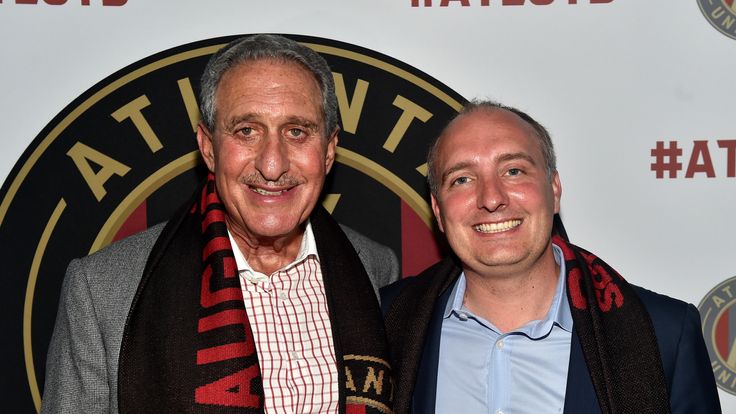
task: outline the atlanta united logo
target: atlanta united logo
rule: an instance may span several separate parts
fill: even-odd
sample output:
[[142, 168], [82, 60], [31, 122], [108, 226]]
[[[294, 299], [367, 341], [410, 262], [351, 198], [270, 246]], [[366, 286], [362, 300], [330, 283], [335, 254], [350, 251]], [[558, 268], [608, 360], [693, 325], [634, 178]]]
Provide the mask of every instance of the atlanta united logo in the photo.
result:
[[[5, 304], [3, 331], [12, 337], [6, 339], [9, 365], [2, 373], [20, 388], [5, 391], [23, 400], [28, 412], [40, 406], [43, 370], [65, 268], [72, 258], [84, 256], [119, 239], [166, 220], [193, 192], [204, 173], [193, 135], [199, 118], [197, 97], [199, 78], [210, 55], [237, 36], [200, 41], [165, 51], [134, 63], [95, 85], [63, 110], [35, 139], [14, 168], [0, 192], [0, 260], [3, 264]], [[405, 276], [417, 273], [440, 257], [434, 240], [426, 183], [425, 155], [431, 140], [460, 108], [465, 99], [431, 77], [395, 59], [356, 46], [320, 38], [289, 35], [323, 55], [334, 72], [342, 128], [335, 165], [326, 182], [321, 203], [339, 221], [394, 249], [399, 256]]]
[[721, 283], [710, 291], [704, 298], [698, 306], [700, 311], [704, 338], [707, 346], [713, 371], [719, 388], [732, 394], [736, 395], [736, 276]]
[[703, 14], [712, 26], [723, 34], [731, 38], [736, 39], [736, 0], [698, 0], [698, 4]]

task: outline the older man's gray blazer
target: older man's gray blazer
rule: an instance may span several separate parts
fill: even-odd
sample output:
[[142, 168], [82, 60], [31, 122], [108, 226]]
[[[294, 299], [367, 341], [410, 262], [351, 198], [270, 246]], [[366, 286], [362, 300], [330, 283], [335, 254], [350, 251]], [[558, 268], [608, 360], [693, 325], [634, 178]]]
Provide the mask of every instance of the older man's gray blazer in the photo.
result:
[[[89, 256], [71, 261], [63, 283], [56, 323], [47, 358], [45, 384], [42, 403], [42, 413], [118, 413], [118, 360], [126, 319], [150, 252], [164, 226], [158, 225], [143, 232], [125, 239]], [[358, 254], [370, 278], [377, 294], [379, 288], [397, 280], [399, 276], [399, 266], [396, 256], [391, 249], [375, 242], [349, 228], [342, 226]]]

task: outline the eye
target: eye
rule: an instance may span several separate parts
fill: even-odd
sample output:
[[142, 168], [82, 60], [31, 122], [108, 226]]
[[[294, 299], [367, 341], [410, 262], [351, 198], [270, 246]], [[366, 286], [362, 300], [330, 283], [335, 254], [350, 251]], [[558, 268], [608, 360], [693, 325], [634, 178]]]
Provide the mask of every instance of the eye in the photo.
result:
[[517, 176], [522, 174], [523, 172], [521, 169], [517, 168], [510, 168], [507, 173], [508, 175], [513, 176]]
[[254, 131], [255, 130], [251, 127], [245, 127], [237, 131], [242, 135], [247, 136], [251, 135]]
[[461, 176], [456, 178], [451, 182], [451, 186], [460, 185], [468, 183], [470, 180], [470, 178], [465, 176]]
[[307, 133], [303, 130], [299, 128], [291, 128], [287, 130], [287, 133], [288, 137], [293, 138], [301, 138], [305, 136]]

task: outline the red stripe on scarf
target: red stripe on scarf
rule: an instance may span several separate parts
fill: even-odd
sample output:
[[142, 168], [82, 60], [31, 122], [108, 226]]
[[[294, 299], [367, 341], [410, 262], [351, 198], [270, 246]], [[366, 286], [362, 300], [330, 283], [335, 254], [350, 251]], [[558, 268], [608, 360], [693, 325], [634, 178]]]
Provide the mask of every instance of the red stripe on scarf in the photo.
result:
[[346, 414], [366, 414], [366, 406], [364, 405], [352, 404], [347, 404], [346, 409]]
[[260, 376], [259, 368], [256, 364], [235, 373], [208, 384], [198, 387], [195, 391], [195, 402], [201, 404], [219, 405], [232, 407], [253, 408], [260, 408], [262, 405], [262, 397], [256, 394], [252, 394], [250, 390], [252, 381]]
[[202, 220], [202, 231], [204, 232], [207, 228], [207, 227], [213, 223], [224, 222], [225, 218], [223, 212], [220, 210], [215, 209], [207, 212], [206, 213]]
[[[214, 253], [220, 251], [231, 251], [231, 247], [229, 237], [226, 235], [224, 236], [215, 237], [208, 241], [203, 250], [202, 260], [205, 261]], [[226, 274], [225, 277], [229, 277]]]
[[200, 303], [203, 308], [209, 308], [220, 303], [233, 300], [243, 300], [240, 288], [226, 288], [214, 291], [210, 290], [211, 285], [212, 271], [211, 266], [207, 266], [202, 275], [202, 281]]

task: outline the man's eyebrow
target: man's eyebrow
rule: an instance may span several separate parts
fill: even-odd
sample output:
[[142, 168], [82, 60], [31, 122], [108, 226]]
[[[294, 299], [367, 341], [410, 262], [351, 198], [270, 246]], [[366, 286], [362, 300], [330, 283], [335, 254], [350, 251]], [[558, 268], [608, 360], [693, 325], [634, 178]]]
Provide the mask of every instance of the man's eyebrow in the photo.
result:
[[473, 164], [469, 161], [463, 161], [453, 165], [442, 172], [441, 179], [442, 184], [446, 181], [447, 177], [454, 173], [456, 171], [464, 169], [468, 167]]
[[307, 118], [302, 117], [298, 116], [292, 116], [287, 118], [285, 124], [294, 124], [302, 126], [306, 128], [311, 129], [316, 131], [319, 130], [319, 124]]
[[259, 118], [257, 114], [253, 113], [245, 113], [247, 114], [242, 114], [231, 118], [224, 121], [225, 131], [230, 131], [234, 128], [239, 124], [247, 122], [251, 122], [255, 121]]
[[527, 161], [533, 165], [537, 165], [535, 161], [528, 153], [522, 152], [517, 152], [513, 153], [507, 153], [499, 155], [496, 160], [499, 162], [505, 162], [519, 160], [519, 159]]

